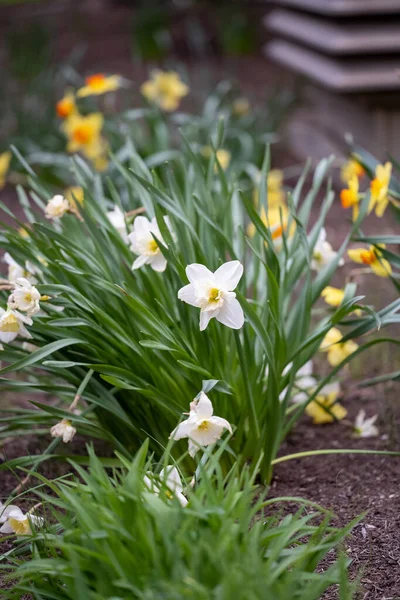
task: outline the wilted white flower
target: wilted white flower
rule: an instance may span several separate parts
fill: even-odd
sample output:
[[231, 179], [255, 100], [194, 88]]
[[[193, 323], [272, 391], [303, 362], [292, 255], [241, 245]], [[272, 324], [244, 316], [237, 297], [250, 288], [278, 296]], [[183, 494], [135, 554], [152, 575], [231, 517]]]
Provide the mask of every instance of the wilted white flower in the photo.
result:
[[72, 426], [72, 422], [68, 419], [63, 419], [59, 422], [50, 429], [51, 436], [57, 438], [62, 438], [63, 442], [66, 443], [71, 442], [76, 433], [76, 428]]
[[[309, 360], [297, 371], [294, 382], [294, 389], [297, 390], [292, 397], [292, 401], [295, 403], [301, 403], [307, 400], [312, 389], [316, 387], [318, 381], [312, 376], [313, 368], [313, 364], [311, 360]], [[290, 372], [293, 366], [293, 363], [289, 363], [285, 368], [282, 374], [283, 376]], [[281, 393], [279, 397], [282, 402], [285, 398], [287, 387]]]
[[[134, 253], [139, 255], [132, 265], [132, 269], [137, 269], [147, 264], [151, 266], [155, 271], [162, 272], [166, 269], [167, 261], [160, 249], [157, 242], [153, 237], [153, 235], [164, 245], [166, 245], [163, 239], [155, 218], [150, 221], [147, 217], [141, 216], [136, 216], [133, 226], [133, 231], [127, 236], [131, 244], [131, 249]], [[163, 218], [169, 230], [171, 230], [170, 223], [168, 217]]]
[[42, 518], [31, 514], [28, 515], [23, 513], [23, 512], [18, 506], [12, 505], [5, 506], [0, 504], [0, 532], [6, 534], [29, 535], [32, 533], [30, 524], [32, 523], [36, 526], [42, 526], [44, 522]]
[[[183, 494], [183, 485], [178, 471], [176, 467], [169, 465], [161, 470], [159, 478], [164, 483], [167, 490], [167, 496], [176, 497], [182, 506], [186, 506], [188, 502], [187, 498]], [[152, 473], [148, 473], [144, 478], [144, 483], [149, 491], [159, 496], [163, 490], [159, 482], [154, 479]]]
[[22, 345], [22, 349], [26, 351], [27, 352], [34, 352], [39, 349], [39, 346], [36, 345], [28, 342], [23, 342]]
[[21, 311], [26, 312], [29, 317], [39, 312], [40, 308], [39, 302], [40, 298], [40, 294], [36, 287], [35, 287], [25, 278], [18, 278], [15, 282], [15, 289], [9, 297], [8, 302], [9, 307], [13, 309], [17, 309]]
[[191, 283], [178, 290], [178, 298], [191, 305], [200, 308], [200, 331], [205, 330], [210, 320], [215, 317], [220, 322], [228, 327], [239, 330], [244, 324], [244, 314], [234, 292], [243, 273], [243, 266], [238, 260], [223, 263], [213, 274], [205, 265], [194, 263], [186, 267], [186, 275]]
[[125, 216], [123, 212], [117, 204], [113, 210], [107, 212], [107, 216], [110, 222], [113, 226], [118, 232], [126, 243], [128, 239], [128, 233], [126, 225]]
[[[330, 243], [326, 241], [326, 232], [325, 228], [322, 228], [319, 233], [318, 238], [314, 247], [312, 257], [311, 264], [311, 268], [314, 270], [319, 271], [333, 260], [334, 260], [338, 253], [334, 251]], [[339, 267], [345, 263], [342, 258], [339, 262]]]
[[170, 435], [170, 439], [178, 440], [185, 438], [189, 438], [189, 453], [193, 458], [200, 446], [209, 446], [219, 440], [225, 428], [232, 434], [232, 428], [228, 421], [220, 417], [213, 416], [213, 407], [211, 402], [204, 392], [200, 392], [198, 400], [194, 400], [190, 405], [190, 409], [189, 418], [178, 425]]
[[70, 208], [68, 200], [59, 194], [50, 199], [47, 204], [45, 208], [45, 215], [47, 219], [53, 219], [62, 217]]
[[31, 340], [32, 337], [25, 327], [24, 325], [32, 325], [32, 321], [31, 318], [9, 308], [6, 310], [0, 308], [0, 342], [9, 343], [13, 341], [18, 335]]
[[354, 435], [361, 438], [374, 437], [379, 435], [379, 429], [374, 425], [379, 415], [375, 415], [369, 418], [366, 418], [366, 414], [364, 409], [361, 409], [357, 415], [355, 420], [354, 429]]

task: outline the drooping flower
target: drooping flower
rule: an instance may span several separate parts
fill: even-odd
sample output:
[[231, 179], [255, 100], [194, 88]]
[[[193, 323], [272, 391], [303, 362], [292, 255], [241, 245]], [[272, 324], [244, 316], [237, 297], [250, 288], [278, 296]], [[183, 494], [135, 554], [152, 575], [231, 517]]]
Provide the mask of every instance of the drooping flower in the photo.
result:
[[69, 201], [65, 198], [60, 193], [49, 200], [45, 208], [45, 217], [48, 219], [57, 219], [62, 217], [70, 208]]
[[176, 467], [169, 465], [160, 471], [159, 477], [159, 481], [155, 480], [152, 473], [145, 474], [144, 481], [145, 485], [148, 490], [158, 496], [162, 494], [163, 490], [160, 481], [163, 482], [167, 489], [166, 492], [167, 497], [171, 499], [174, 497], [178, 500], [183, 507], [187, 505], [188, 501], [182, 492], [183, 492], [183, 485], [178, 471]]
[[[153, 235], [166, 247], [155, 217], [150, 222], [147, 217], [141, 216], [136, 216], [133, 226], [133, 231], [127, 236], [131, 244], [131, 249], [134, 253], [139, 255], [132, 265], [132, 269], [137, 269], [147, 264], [151, 266], [153, 270], [160, 272], [165, 271], [167, 264], [167, 260], [162, 253], [157, 242], [154, 238]], [[170, 223], [168, 217], [163, 218], [169, 230], [171, 231]]]
[[[311, 263], [311, 269], [318, 271], [330, 263], [336, 258], [337, 254], [333, 249], [330, 243], [326, 241], [326, 232], [325, 228], [321, 228], [315, 245], [313, 249]], [[344, 264], [343, 258], [339, 262], [339, 266]]]
[[340, 196], [342, 207], [346, 209], [352, 207], [353, 207], [353, 221], [355, 221], [359, 214], [359, 203], [360, 199], [359, 192], [359, 183], [358, 179], [355, 174], [348, 182], [348, 188], [341, 191]]
[[392, 165], [389, 161], [384, 165], [377, 165], [375, 172], [375, 178], [371, 181], [370, 186], [371, 198], [368, 211], [370, 213], [375, 209], [375, 216], [382, 217], [386, 209], [389, 202], [389, 188], [392, 169]]
[[179, 424], [170, 435], [170, 439], [179, 440], [185, 438], [189, 438], [189, 453], [193, 458], [201, 446], [206, 447], [217, 442], [221, 438], [222, 434], [225, 429], [232, 433], [232, 429], [230, 424], [227, 420], [220, 417], [213, 416], [213, 407], [211, 402], [204, 392], [200, 392], [198, 399], [193, 401], [190, 405], [190, 409], [189, 418]]
[[354, 175], [359, 178], [365, 175], [365, 170], [359, 162], [353, 158], [351, 158], [342, 166], [341, 171], [341, 176], [343, 183], [347, 183], [351, 180]]
[[85, 97], [93, 95], [101, 95], [111, 91], [114, 91], [120, 88], [122, 80], [119, 75], [115, 75], [107, 76], [102, 73], [96, 73], [98, 74], [93, 74], [85, 78], [85, 86], [81, 87], [77, 92], [77, 97]]
[[63, 442], [66, 443], [71, 442], [76, 433], [76, 428], [72, 426], [71, 420], [67, 419], [63, 419], [59, 422], [50, 429], [51, 436], [57, 438], [62, 438]]
[[75, 95], [71, 92], [67, 92], [62, 99], [57, 102], [56, 107], [56, 113], [60, 118], [65, 119], [69, 117], [74, 114], [77, 114], [77, 109], [75, 101]]
[[205, 330], [210, 320], [214, 317], [221, 323], [233, 329], [240, 329], [244, 323], [244, 313], [233, 291], [237, 286], [243, 274], [243, 266], [238, 260], [223, 263], [213, 274], [205, 265], [194, 263], [186, 267], [186, 274], [190, 283], [178, 290], [178, 298], [183, 301], [193, 306], [200, 308], [200, 331]]
[[241, 117], [246, 115], [249, 113], [250, 109], [250, 103], [248, 99], [244, 97], [240, 97], [236, 99], [235, 99], [232, 104], [232, 111], [233, 115], [237, 117]]
[[18, 336], [19, 336], [29, 339], [33, 338], [25, 327], [25, 325], [32, 325], [32, 321], [30, 317], [23, 315], [17, 311], [7, 308], [7, 311], [0, 307], [0, 342], [9, 343], [13, 341]]
[[128, 238], [128, 233], [125, 219], [125, 215], [118, 205], [115, 205], [113, 210], [107, 212], [107, 216], [110, 222], [124, 240], [127, 242]]
[[0, 503], [0, 532], [5, 534], [28, 535], [32, 535], [31, 523], [35, 526], [41, 527], [44, 522], [43, 518], [36, 516], [33, 514], [24, 514], [22, 510], [18, 506], [10, 505], [5, 506]]
[[162, 110], [170, 112], [176, 110], [179, 106], [181, 99], [189, 93], [189, 88], [180, 78], [179, 74], [173, 71], [165, 72], [157, 70], [152, 73], [151, 79], [142, 84], [140, 90], [143, 96], [148, 100], [158, 105]]
[[337, 381], [323, 387], [315, 399], [308, 404], [305, 410], [306, 414], [313, 418], [313, 424], [325, 424], [341, 420], [346, 417], [347, 411], [341, 404], [337, 402], [337, 398], [340, 393], [340, 386]]
[[343, 337], [341, 333], [338, 329], [333, 327], [326, 334], [320, 346], [320, 351], [327, 352], [328, 363], [332, 366], [337, 366], [350, 355], [358, 349], [358, 345], [354, 341], [350, 340], [341, 343]]
[[361, 409], [358, 413], [355, 420], [354, 427], [354, 436], [362, 438], [375, 437], [380, 434], [378, 429], [374, 423], [375, 423], [379, 415], [375, 415], [369, 418], [366, 418], [366, 414], [364, 409]]
[[41, 296], [38, 290], [25, 278], [18, 278], [15, 283], [15, 288], [9, 297], [8, 302], [9, 308], [18, 310], [27, 313], [27, 316], [30, 317], [36, 314], [40, 311], [40, 306], [39, 302]]
[[[230, 152], [224, 149], [217, 149], [215, 153], [216, 160], [223, 171], [228, 168], [231, 158]], [[213, 151], [211, 146], [206, 146], [201, 149], [201, 154], [206, 158], [211, 158]], [[218, 169], [216, 164], [214, 168], [217, 173]]]
[[90, 160], [94, 160], [105, 153], [107, 146], [105, 141], [101, 134], [104, 120], [102, 113], [92, 113], [86, 116], [82, 116], [78, 114], [70, 116], [63, 124], [62, 128], [68, 139], [67, 150], [72, 153], [81, 152]]
[[321, 293], [321, 297], [325, 300], [325, 302], [331, 306], [338, 307], [342, 303], [345, 293], [342, 289], [330, 286], [328, 286], [323, 289]]
[[357, 263], [367, 265], [377, 276], [384, 277], [389, 277], [392, 272], [392, 268], [388, 260], [383, 257], [380, 248], [385, 248], [385, 244], [381, 244], [377, 246], [370, 245], [368, 249], [364, 248], [360, 248], [348, 250], [348, 255], [351, 260]]
[[9, 168], [12, 156], [12, 154], [9, 150], [5, 152], [0, 154], [0, 190], [4, 187], [6, 182], [6, 178]]

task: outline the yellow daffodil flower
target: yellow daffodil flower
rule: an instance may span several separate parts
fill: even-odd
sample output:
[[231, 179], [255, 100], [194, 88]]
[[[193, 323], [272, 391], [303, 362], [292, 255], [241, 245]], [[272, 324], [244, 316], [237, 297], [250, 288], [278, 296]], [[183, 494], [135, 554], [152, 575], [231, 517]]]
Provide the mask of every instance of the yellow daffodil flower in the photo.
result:
[[[231, 158], [230, 152], [224, 149], [218, 149], [215, 153], [216, 158], [222, 170], [226, 170], [228, 168]], [[201, 154], [206, 158], [210, 158], [213, 152], [211, 146], [206, 146], [201, 149]], [[216, 164], [215, 166], [215, 171], [218, 171]]]
[[325, 302], [331, 306], [338, 307], [342, 303], [344, 296], [344, 290], [330, 286], [328, 286], [323, 289], [321, 293], [321, 297], [325, 300]]
[[[295, 222], [293, 221], [288, 229], [289, 217], [289, 211], [285, 204], [269, 209], [267, 215], [264, 208], [262, 208], [260, 216], [261, 220], [269, 229], [276, 249], [280, 250], [283, 243], [283, 236], [284, 232], [288, 238], [292, 237], [295, 231]], [[253, 237], [256, 231], [256, 226], [251, 222], [247, 228], [247, 234], [249, 237]]]
[[345, 342], [341, 342], [343, 336], [337, 328], [331, 328], [325, 336], [320, 346], [320, 351], [327, 352], [327, 356], [329, 364], [334, 367], [340, 364], [341, 362], [358, 349], [358, 345], [351, 340]]
[[[379, 248], [371, 245], [368, 249], [364, 248], [360, 248], [348, 250], [348, 255], [351, 260], [357, 263], [364, 264], [370, 267], [371, 270], [377, 275], [383, 277], [389, 277], [392, 272], [390, 262], [382, 257], [382, 253]], [[385, 248], [385, 244], [382, 244], [378, 247]]]
[[68, 139], [67, 150], [70, 152], [76, 152], [80, 151], [87, 158], [93, 162], [95, 168], [100, 171], [104, 170], [108, 167], [108, 162], [105, 153], [107, 146], [105, 139], [101, 136], [101, 132], [103, 125], [103, 116], [99, 113], [93, 113], [86, 116], [77, 115], [73, 115], [64, 122], [62, 128]]
[[370, 186], [371, 198], [368, 212], [370, 213], [375, 209], [375, 216], [382, 217], [386, 209], [389, 202], [389, 196], [388, 194], [392, 168], [392, 164], [387, 161], [385, 165], [377, 165], [375, 172], [375, 178], [371, 181]]
[[69, 203], [71, 207], [76, 207], [76, 202], [83, 206], [84, 198], [84, 189], [80, 186], [71, 186], [66, 189], [64, 193], [64, 197]]
[[[283, 187], [283, 172], [278, 169], [273, 169], [269, 171], [267, 178], [267, 197], [268, 205], [269, 209], [278, 207], [285, 204], [285, 193]], [[254, 202], [257, 206], [259, 200], [258, 195], [258, 189], [255, 188], [253, 198]]]
[[56, 112], [59, 117], [64, 119], [69, 117], [74, 114], [77, 114], [77, 109], [75, 101], [75, 95], [71, 92], [67, 92], [62, 99], [57, 102], [56, 107]]
[[172, 71], [165, 72], [161, 71], [154, 71], [151, 76], [151, 79], [142, 84], [140, 90], [143, 96], [148, 100], [158, 105], [162, 110], [170, 112], [176, 110], [179, 106], [181, 99], [189, 93], [189, 88], [180, 78], [179, 73]]
[[365, 174], [365, 170], [359, 162], [353, 158], [351, 158], [342, 166], [341, 171], [341, 178], [344, 183], [348, 183], [354, 176], [359, 177], [363, 177]]
[[247, 98], [243, 97], [242, 97], [235, 99], [232, 105], [232, 111], [233, 115], [237, 117], [241, 117], [246, 115], [249, 113], [250, 109], [250, 104]]
[[101, 95], [111, 91], [115, 91], [121, 87], [121, 77], [118, 75], [107, 76], [102, 73], [98, 73], [89, 76], [85, 78], [85, 86], [81, 87], [77, 92], [77, 97], [87, 97], [93, 95]]
[[0, 189], [1, 189], [5, 186], [6, 180], [6, 176], [8, 172], [10, 163], [11, 162], [12, 154], [10, 151], [7, 151], [1, 154], [0, 155]]
[[360, 199], [359, 192], [359, 184], [358, 177], [354, 174], [353, 177], [349, 180], [348, 184], [348, 188], [341, 191], [340, 196], [342, 207], [346, 209], [352, 207], [353, 207], [353, 222], [357, 219], [359, 212], [359, 203]]
[[340, 392], [340, 388], [338, 383], [333, 383], [325, 386], [315, 400], [314, 400], [308, 404], [305, 410], [306, 414], [313, 418], [313, 424], [319, 425], [341, 420], [346, 417], [347, 411], [340, 403], [336, 402], [338, 396]]

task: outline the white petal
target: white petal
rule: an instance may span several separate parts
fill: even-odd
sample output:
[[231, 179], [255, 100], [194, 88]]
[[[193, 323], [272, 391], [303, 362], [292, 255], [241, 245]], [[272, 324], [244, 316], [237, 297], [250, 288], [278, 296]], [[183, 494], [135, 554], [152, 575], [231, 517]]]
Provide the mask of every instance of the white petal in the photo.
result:
[[10, 526], [8, 522], [6, 522], [0, 527], [0, 531], [1, 533], [10, 534], [14, 533], [14, 531], [11, 526]]
[[185, 507], [188, 503], [188, 501], [186, 497], [181, 493], [175, 493], [176, 497], [180, 503], [182, 507]]
[[230, 424], [226, 419], [216, 416], [212, 416], [209, 421], [214, 425], [224, 428], [222, 429], [227, 429], [232, 435], [232, 428]]
[[[207, 446], [212, 444], [219, 440], [225, 427], [225, 426], [218, 422], [215, 422], [216, 417], [212, 417], [208, 422], [208, 428], [200, 428], [194, 429], [191, 433], [190, 439], [202, 446]], [[223, 418], [222, 421], [226, 421]]]
[[219, 311], [205, 311], [201, 310], [200, 313], [200, 331], [204, 331], [207, 327], [210, 320], [218, 315]]
[[297, 377], [310, 376], [312, 375], [313, 369], [313, 364], [312, 360], [309, 360], [299, 369], [297, 373]]
[[15, 505], [7, 505], [5, 508], [3, 504], [0, 508], [0, 523], [4, 523], [9, 517], [11, 512], [15, 512], [13, 513], [19, 512], [23, 517], [23, 513], [19, 507]]
[[217, 320], [228, 327], [235, 329], [239, 329], [243, 326], [244, 322], [244, 314], [241, 306], [238, 301], [238, 300], [234, 299], [229, 302], [225, 302], [216, 316]]
[[180, 289], [178, 292], [178, 299], [179, 299], [193, 306], [199, 307], [199, 300], [198, 300], [195, 292], [195, 288], [192, 284], [188, 284]]
[[189, 455], [192, 457], [194, 457], [198, 450], [200, 449], [200, 445], [192, 440], [193, 439], [189, 439], [188, 448]]
[[7, 343], [7, 344], [13, 342], [11, 341], [15, 340], [18, 335], [18, 332], [1, 332], [0, 330], [0, 342]]
[[217, 287], [222, 289], [226, 291], [231, 291], [235, 289], [242, 276], [243, 272], [243, 265], [237, 260], [226, 263], [222, 265], [215, 271], [214, 276], [217, 286]]
[[160, 475], [160, 480], [164, 481], [169, 490], [175, 494], [182, 493], [183, 488], [180, 476], [178, 471], [176, 467], [171, 466], [167, 466], [166, 468], [161, 470]]
[[193, 428], [195, 425], [193, 418], [189, 418], [178, 425], [169, 436], [169, 439], [179, 440], [186, 437], [189, 437]]
[[149, 259], [150, 257], [142, 255], [135, 260], [132, 266], [132, 270], [134, 270], [140, 268], [149, 262]]
[[213, 414], [213, 407], [211, 402], [207, 395], [202, 391], [200, 394], [199, 399], [196, 403], [194, 410], [196, 416], [200, 419], [209, 419]]
[[167, 260], [161, 252], [160, 253], [154, 256], [155, 257], [151, 256], [149, 262], [148, 260], [148, 264], [152, 267], [152, 269], [158, 272], [164, 272], [167, 266]]
[[151, 224], [147, 217], [138, 215], [135, 219], [133, 224], [134, 230], [134, 232], [141, 234], [143, 233], [147, 233], [150, 229]]
[[188, 278], [190, 283], [196, 284], [208, 281], [213, 282], [214, 280], [214, 274], [204, 265], [196, 263], [186, 266], [186, 274]]

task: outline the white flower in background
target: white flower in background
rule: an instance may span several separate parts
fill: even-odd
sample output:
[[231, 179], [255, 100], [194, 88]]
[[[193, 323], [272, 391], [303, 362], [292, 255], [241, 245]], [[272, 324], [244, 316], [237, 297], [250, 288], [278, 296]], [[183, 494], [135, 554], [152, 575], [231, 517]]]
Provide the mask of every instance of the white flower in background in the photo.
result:
[[[152, 234], [163, 244], [166, 245], [163, 239], [155, 218], [150, 221], [147, 217], [141, 216], [137, 216], [134, 221], [133, 230], [128, 236], [131, 245], [131, 249], [134, 253], [139, 255], [133, 264], [132, 269], [137, 269], [147, 264], [151, 266], [155, 271], [162, 272], [166, 269], [167, 261], [163, 255], [157, 243]], [[171, 231], [170, 223], [168, 217], [163, 218], [169, 230]]]
[[178, 298], [183, 301], [193, 306], [200, 308], [200, 331], [205, 330], [210, 320], [215, 317], [220, 322], [228, 327], [239, 330], [244, 324], [244, 314], [234, 292], [243, 273], [243, 266], [238, 260], [223, 263], [213, 274], [205, 265], [194, 263], [186, 267], [186, 275], [191, 283], [178, 290]]
[[44, 522], [42, 518], [31, 514], [27, 515], [18, 507], [14, 505], [9, 505], [5, 507], [4, 505], [0, 504], [0, 532], [6, 534], [26, 535], [30, 535], [32, 532], [30, 524], [32, 523], [35, 526], [42, 526]]
[[[295, 403], [301, 403], [307, 401], [310, 393], [317, 384], [317, 380], [312, 376], [313, 368], [313, 364], [311, 360], [308, 360], [297, 372], [295, 378], [293, 387], [296, 391], [292, 397], [292, 401]], [[289, 373], [293, 366], [293, 363], [289, 363], [285, 368], [282, 374], [283, 376]], [[282, 402], [286, 396], [287, 387], [280, 393], [279, 397]]]
[[6, 310], [0, 308], [0, 342], [9, 343], [13, 341], [18, 335], [31, 340], [32, 337], [25, 327], [24, 325], [32, 325], [32, 321], [31, 318], [9, 308]]
[[12, 257], [9, 253], [5, 253], [3, 259], [4, 262], [8, 265], [8, 269], [7, 280], [11, 283], [15, 283], [17, 279], [22, 278], [28, 279], [29, 283], [35, 284], [37, 281], [33, 275], [40, 272], [34, 265], [27, 260], [25, 264], [25, 268], [18, 264]]
[[27, 352], [34, 352], [39, 349], [39, 346], [36, 345], [28, 342], [23, 342], [22, 345], [22, 349]]
[[41, 296], [38, 290], [25, 278], [18, 278], [15, 283], [15, 288], [9, 297], [8, 302], [8, 306], [12, 309], [16, 309], [27, 313], [28, 317], [34, 315], [41, 310], [39, 302]]
[[62, 217], [70, 208], [68, 200], [61, 195], [56, 195], [49, 200], [45, 208], [45, 215], [47, 219], [53, 219]]
[[126, 225], [125, 216], [123, 211], [116, 204], [113, 210], [107, 212], [107, 216], [110, 222], [113, 226], [118, 232], [125, 242], [129, 241], [128, 240], [128, 233]]
[[[326, 232], [325, 228], [322, 228], [319, 233], [318, 238], [314, 247], [312, 255], [311, 264], [311, 269], [318, 271], [320, 270], [336, 258], [337, 254], [333, 249], [330, 243], [326, 241]], [[339, 266], [343, 266], [344, 262], [342, 258], [339, 262]]]
[[193, 458], [200, 446], [208, 446], [218, 441], [226, 428], [232, 434], [232, 428], [228, 421], [220, 417], [213, 416], [213, 407], [211, 402], [204, 392], [200, 392], [198, 400], [194, 400], [190, 405], [190, 409], [189, 418], [178, 425], [170, 435], [170, 439], [178, 440], [185, 438], [189, 438], [189, 453]]
[[[183, 495], [183, 485], [178, 471], [176, 467], [169, 465], [162, 469], [159, 475], [159, 480], [162, 481], [167, 489], [166, 494], [168, 498], [176, 497], [182, 506], [186, 506], [188, 502], [187, 498]], [[163, 491], [159, 481], [155, 480], [152, 473], [150, 471], [144, 478], [144, 483], [149, 491], [159, 496]]]
[[369, 418], [366, 418], [366, 414], [364, 409], [361, 409], [357, 415], [355, 420], [354, 427], [354, 435], [361, 438], [374, 437], [379, 435], [379, 429], [374, 425], [379, 415], [375, 415]]
[[50, 429], [51, 436], [57, 438], [62, 438], [63, 442], [66, 443], [71, 442], [76, 433], [76, 428], [72, 426], [72, 422], [68, 419], [63, 419], [59, 422]]

